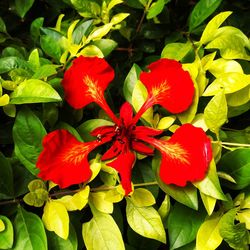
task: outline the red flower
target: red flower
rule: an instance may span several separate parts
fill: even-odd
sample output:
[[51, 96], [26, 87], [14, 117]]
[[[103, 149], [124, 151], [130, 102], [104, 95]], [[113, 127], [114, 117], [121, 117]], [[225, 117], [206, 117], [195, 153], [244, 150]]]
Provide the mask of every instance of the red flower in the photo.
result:
[[[186, 124], [180, 127], [168, 141], [160, 140], [153, 137], [160, 135], [163, 131], [143, 126], [136, 126], [137, 122], [145, 111], [154, 104], [159, 104], [174, 113], [184, 111], [191, 104], [194, 92], [194, 87], [189, 74], [182, 69], [181, 64], [173, 60], [162, 59], [149, 66], [150, 72], [141, 74], [140, 78], [147, 88], [149, 97], [134, 118], [133, 109], [129, 103], [124, 103], [121, 108], [119, 119], [115, 116], [108, 106], [104, 98], [104, 91], [112, 77], [110, 66], [102, 59], [80, 57], [66, 73], [63, 82], [66, 98], [70, 104], [73, 103], [73, 107], [82, 107], [91, 102], [95, 102], [100, 105], [115, 122], [115, 126], [102, 126], [91, 132], [92, 136], [96, 136], [97, 140], [93, 142], [81, 143], [65, 130], [54, 131], [46, 136], [43, 143], [44, 149], [38, 159], [37, 166], [40, 170], [39, 176], [46, 180], [51, 180], [63, 187], [87, 181], [91, 175], [87, 158], [90, 151], [102, 144], [112, 141], [112, 146], [102, 155], [102, 160], [109, 161], [107, 165], [118, 171], [126, 196], [132, 191], [131, 178], [131, 172], [136, 160], [135, 152], [147, 155], [153, 155], [155, 147], [162, 153], [162, 159], [160, 169], [160, 178], [167, 184], [175, 184], [183, 187], [189, 181], [196, 181], [204, 178], [212, 157], [211, 142], [202, 129]], [[91, 79], [91, 83], [89, 83], [86, 79]]]
[[137, 121], [139, 116], [143, 113], [150, 107], [156, 104], [160, 105], [172, 113], [179, 113], [185, 111], [191, 104], [193, 99], [194, 93], [194, 85], [190, 76], [188, 72], [182, 69], [182, 65], [178, 62], [174, 60], [166, 59], [161, 59], [153, 63], [148, 66], [149, 72], [142, 72], [140, 75], [140, 79], [142, 83], [146, 86], [148, 93], [148, 97], [146, 101], [142, 107], [139, 111], [136, 116], [135, 121]]
[[65, 188], [69, 186], [74, 184], [78, 184], [86, 181], [90, 179], [92, 173], [89, 167], [88, 159], [88, 155], [93, 149], [109, 140], [108, 136], [105, 141], [103, 140], [102, 142], [98, 141], [83, 143], [76, 140], [74, 136], [65, 130], [57, 130], [50, 133], [44, 137], [43, 142], [43, 150], [38, 159], [36, 166], [40, 169], [40, 173], [37, 175], [44, 180], [50, 180], [57, 184], [62, 188]]
[[64, 77], [62, 83], [64, 90], [66, 100], [73, 108], [78, 109], [82, 108], [91, 103], [94, 102], [101, 106], [109, 115], [115, 121], [116, 118], [113, 113], [108, 106], [104, 97], [104, 92], [107, 87], [114, 77], [114, 71], [112, 67], [102, 58], [94, 57], [86, 57], [80, 56], [74, 60], [72, 66], [65, 72]]

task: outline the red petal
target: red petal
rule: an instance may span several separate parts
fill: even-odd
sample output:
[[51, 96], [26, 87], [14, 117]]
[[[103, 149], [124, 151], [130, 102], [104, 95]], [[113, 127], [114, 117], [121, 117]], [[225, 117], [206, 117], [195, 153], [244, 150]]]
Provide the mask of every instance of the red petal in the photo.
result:
[[127, 195], [132, 192], [131, 178], [131, 174], [133, 166], [135, 162], [136, 158], [134, 153], [128, 150], [123, 150], [117, 158], [113, 161], [108, 164], [111, 167], [118, 171], [120, 175], [121, 180], [121, 184], [125, 192], [125, 195]]
[[173, 113], [179, 113], [185, 111], [191, 104], [193, 99], [194, 93], [194, 85], [188, 72], [182, 69], [182, 65], [178, 62], [174, 60], [166, 59], [161, 59], [153, 63], [148, 66], [150, 72], [142, 72], [140, 75], [140, 79], [146, 87], [148, 91], [149, 96], [148, 97], [147, 104], [143, 108], [145, 109], [155, 104], [159, 104], [169, 111]]
[[98, 136], [96, 137], [100, 136], [102, 137], [107, 136], [112, 138], [115, 134], [115, 127], [113, 126], [100, 126], [102, 127], [95, 128], [91, 133], [92, 136]]
[[62, 188], [65, 188], [69, 186], [74, 184], [78, 184], [86, 181], [90, 178], [92, 173], [89, 167], [88, 159], [88, 154], [96, 147], [105, 142], [97, 142], [97, 141], [85, 143], [80, 142], [72, 135], [68, 131], [64, 130], [57, 130], [50, 133], [44, 137], [43, 142], [43, 150], [40, 155], [37, 162], [36, 166], [40, 169], [40, 173], [37, 175], [44, 180], [50, 180], [57, 184]]
[[112, 159], [118, 156], [121, 152], [123, 148], [123, 144], [121, 144], [117, 139], [110, 148], [103, 154], [102, 159], [104, 161]]
[[139, 153], [149, 155], [153, 155], [154, 151], [154, 150], [155, 149], [151, 148], [143, 143], [139, 141], [132, 141], [132, 148], [133, 150], [138, 152]]
[[133, 114], [133, 110], [131, 105], [127, 102], [125, 102], [122, 106], [120, 110], [120, 119], [122, 122], [122, 124], [126, 126], [126, 127], [130, 125], [132, 120]]
[[160, 135], [163, 131], [161, 130], [148, 127], [142, 126], [136, 126], [135, 130], [133, 132], [134, 137], [137, 139], [143, 140], [144, 136], [149, 137]]
[[73, 107], [77, 109], [82, 108], [91, 102], [102, 103], [104, 99], [104, 92], [108, 85], [114, 78], [114, 71], [112, 68], [104, 59], [96, 57], [86, 57], [80, 56], [74, 60], [72, 66], [65, 72], [62, 84], [65, 94], [65, 98], [68, 103]]

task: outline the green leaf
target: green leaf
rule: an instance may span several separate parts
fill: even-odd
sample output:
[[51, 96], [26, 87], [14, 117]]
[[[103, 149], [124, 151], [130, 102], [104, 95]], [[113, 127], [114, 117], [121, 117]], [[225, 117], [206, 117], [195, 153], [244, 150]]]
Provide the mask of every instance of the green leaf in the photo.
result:
[[111, 215], [104, 213], [102, 213], [97, 210], [93, 207], [91, 205], [91, 210], [93, 214], [93, 217], [89, 222], [83, 223], [82, 228], [82, 233], [83, 239], [87, 249], [90, 250], [96, 250], [100, 249], [105, 250], [125, 250], [125, 248], [122, 237], [121, 233], [117, 225]]
[[38, 49], [34, 49], [34, 50], [30, 52], [32, 53], [30, 53], [28, 61], [33, 71], [36, 71], [40, 66], [39, 52]]
[[160, 14], [163, 10], [165, 5], [171, 1], [169, 0], [158, 0], [152, 4], [149, 9], [146, 17], [147, 19], [151, 19], [155, 17]]
[[3, 106], [5, 106], [9, 104], [9, 99], [10, 99], [8, 94], [4, 94], [3, 96], [0, 96], [0, 107]]
[[85, 35], [85, 38], [90, 29], [93, 23], [93, 20], [88, 20], [84, 22], [79, 24], [74, 30], [72, 36], [74, 45], [75, 44], [79, 44]]
[[18, 57], [13, 56], [9, 56], [9, 57], [0, 58], [0, 74], [8, 72], [16, 68], [29, 69], [29, 64], [24, 60]]
[[27, 193], [23, 198], [24, 202], [29, 205], [31, 206], [38, 207], [42, 207], [44, 203], [48, 198], [48, 192], [45, 190], [40, 188], [34, 191]]
[[110, 126], [115, 125], [110, 121], [109, 121], [102, 119], [92, 119], [83, 123], [78, 127], [77, 128], [78, 133], [80, 134], [84, 141], [91, 141], [96, 138], [92, 136], [91, 137], [90, 132], [93, 130], [98, 127], [103, 126]]
[[246, 229], [250, 230], [250, 209], [246, 209], [239, 211], [237, 214], [237, 218], [240, 222], [241, 223], [245, 223]]
[[125, 79], [123, 87], [123, 93], [126, 100], [127, 101], [130, 103], [132, 103], [132, 95], [134, 88], [136, 84], [139, 79], [139, 76], [142, 70], [140, 68], [137, 64], [133, 64], [133, 65]]
[[175, 203], [175, 204], [169, 214], [167, 224], [168, 231], [170, 243], [170, 249], [175, 249], [185, 245], [191, 242], [195, 239], [197, 232], [205, 217], [205, 213], [202, 211], [196, 211], [180, 204], [181, 203]]
[[14, 191], [13, 186], [13, 175], [12, 168], [9, 162], [1, 152], [0, 153], [0, 193], [0, 199], [4, 199], [13, 198]]
[[189, 20], [189, 29], [190, 33], [192, 31], [204, 21], [218, 8], [222, 1], [223, 0], [200, 0], [195, 6], [190, 15]]
[[46, 131], [39, 119], [27, 108], [23, 108], [23, 109], [19, 111], [14, 124], [13, 129], [13, 138], [15, 146], [15, 154], [26, 168], [34, 175], [38, 174], [38, 170], [36, 167], [36, 162], [39, 155], [42, 150], [42, 138], [46, 135]]
[[40, 18], [36, 18], [31, 24], [30, 29], [31, 38], [34, 39], [32, 40], [36, 42], [39, 38], [40, 34], [40, 29], [43, 25], [44, 19], [43, 17], [38, 17]]
[[226, 196], [223, 193], [222, 189], [221, 189], [219, 180], [216, 169], [216, 165], [214, 161], [215, 160], [212, 160], [209, 166], [209, 170], [205, 178], [201, 181], [193, 183], [201, 192], [207, 195], [217, 199], [223, 200], [227, 200]]
[[170, 197], [167, 193], [165, 196], [165, 197], [158, 210], [158, 212], [161, 217], [162, 221], [166, 221], [165, 220], [167, 217], [169, 213], [171, 204], [170, 201]]
[[18, 15], [22, 18], [23, 18], [32, 6], [34, 2], [34, 0], [15, 0], [15, 7]]
[[11, 97], [10, 103], [13, 104], [35, 103], [58, 102], [62, 100], [58, 93], [51, 86], [51, 85], [43, 81], [36, 79], [30, 79], [23, 82], [12, 92], [10, 97]]
[[44, 208], [44, 212], [42, 218], [45, 228], [50, 231], [54, 231], [58, 236], [65, 240], [68, 238], [69, 232], [69, 216], [67, 211], [64, 205], [61, 203], [57, 201], [53, 200], [49, 200], [46, 204]]
[[206, 26], [202, 34], [200, 41], [201, 44], [205, 44], [212, 40], [213, 40], [214, 36], [216, 33], [221, 24], [233, 13], [231, 11], [227, 11], [225, 12], [220, 13], [217, 15], [211, 20], [209, 22]]
[[99, 48], [102, 52], [104, 56], [105, 57], [109, 55], [117, 46], [118, 44], [114, 40], [108, 39], [99, 39], [101, 40], [97, 40], [92, 43]]
[[201, 198], [204, 206], [209, 216], [213, 213], [216, 203], [217, 199], [205, 194], [201, 192], [200, 191]]
[[157, 125], [157, 129], [163, 129], [161, 130], [169, 128], [174, 122], [176, 119], [176, 117], [174, 116], [166, 116], [168, 117], [164, 117], [160, 119]]
[[3, 33], [7, 33], [7, 31], [6, 26], [4, 21], [0, 16], [0, 32]]
[[151, 192], [146, 189], [142, 188], [136, 188], [130, 198], [130, 201], [133, 202], [134, 205], [138, 207], [145, 207], [154, 205], [156, 202], [154, 197]]
[[125, 19], [131, 14], [128, 13], [119, 13], [115, 15], [114, 15], [111, 20], [110, 23], [114, 25], [115, 25], [121, 22]]
[[247, 229], [246, 230], [245, 225], [244, 223], [240, 223], [235, 225], [234, 222], [236, 215], [237, 209], [232, 209], [222, 216], [219, 227], [219, 232], [222, 237], [229, 245], [231, 247], [234, 249], [248, 249], [249, 244], [248, 246], [249, 233]]
[[93, 45], [89, 45], [85, 47], [76, 55], [78, 56], [82, 55], [87, 57], [96, 56], [101, 58], [105, 57], [104, 56], [102, 52], [97, 46]]
[[103, 213], [107, 213], [109, 214], [113, 213], [113, 203], [105, 199], [106, 193], [104, 192], [93, 192], [92, 194], [91, 192], [90, 198], [91, 204], [99, 211]]
[[13, 245], [14, 238], [13, 227], [11, 222], [6, 216], [0, 215], [0, 219], [4, 224], [4, 230], [0, 232], [0, 243], [1, 249], [11, 249]]
[[56, 129], [64, 129], [71, 133], [75, 138], [76, 136], [76, 139], [82, 142], [83, 142], [83, 140], [79, 134], [76, 129], [67, 123], [60, 121], [61, 122], [57, 123]]
[[12, 249], [15, 250], [47, 250], [47, 240], [43, 224], [41, 220], [36, 214], [29, 212], [26, 211], [20, 206], [19, 205], [17, 214], [15, 218], [13, 226], [14, 226], [15, 237], [15, 241], [14, 245]]
[[224, 92], [225, 91], [221, 91], [213, 97], [207, 105], [204, 111], [204, 116], [205, 122], [207, 126], [212, 132], [217, 133], [218, 133], [219, 129], [227, 120], [227, 107], [226, 98]]
[[164, 228], [162, 223], [161, 218], [157, 211], [152, 207], [139, 207], [135, 206], [133, 202], [128, 198], [125, 200], [127, 201], [126, 212], [127, 220], [130, 227], [137, 233], [143, 236], [144, 237], [157, 240], [163, 243], [166, 243], [166, 237]]
[[223, 171], [230, 175], [236, 182], [236, 184], [230, 182], [226, 183], [226, 185], [233, 189], [239, 190], [244, 188], [250, 185], [250, 149], [248, 148], [239, 148], [235, 150], [224, 154], [219, 162], [220, 171]]
[[243, 105], [249, 102], [250, 98], [250, 85], [234, 93], [228, 94], [226, 95], [227, 101], [227, 105], [235, 107]]
[[22, 49], [20, 49], [12, 47], [7, 47], [3, 49], [2, 52], [2, 57], [11, 57], [11, 56], [20, 58], [21, 59], [25, 59], [23, 53]]
[[57, 73], [56, 68], [58, 68], [58, 65], [46, 64], [48, 65], [43, 65], [38, 69], [37, 69], [32, 77], [34, 79], [43, 79], [53, 75]]
[[187, 41], [189, 42], [183, 43], [170, 43], [166, 45], [163, 49], [162, 54], [161, 52], [161, 57], [164, 58], [173, 59], [179, 61], [185, 57], [192, 48], [192, 46], [191, 42]]
[[198, 209], [198, 205], [197, 190], [196, 188], [192, 186], [180, 187], [173, 185], [167, 185], [161, 181], [160, 177], [159, 176], [159, 169], [161, 158], [159, 154], [156, 154], [152, 162], [152, 166], [155, 173], [156, 179], [160, 188], [167, 194], [177, 201], [191, 208], [196, 210]]
[[52, 250], [77, 250], [78, 244], [77, 236], [74, 228], [70, 223], [69, 231], [69, 235], [67, 239], [65, 240], [55, 234], [54, 232], [46, 231], [48, 243], [48, 248]]
[[81, 16], [88, 18], [96, 18], [99, 14], [100, 16], [101, 11], [101, 7], [100, 6], [96, 1], [92, 0], [70, 0], [70, 1], [74, 7], [78, 12]]
[[[142, 82], [138, 80], [134, 87], [132, 95], [132, 105], [134, 108], [136, 112], [138, 112], [146, 100], [148, 95], [147, 89], [146, 88]], [[152, 125], [153, 123], [153, 109], [152, 107], [148, 109], [147, 110], [147, 111], [143, 113], [142, 118], [150, 124]]]
[[219, 225], [222, 215], [220, 212], [217, 212], [208, 217], [200, 227], [197, 234], [196, 245], [196, 250], [205, 250], [203, 249], [209, 250], [213, 250], [217, 248], [221, 243], [222, 242], [222, 238], [219, 232]]

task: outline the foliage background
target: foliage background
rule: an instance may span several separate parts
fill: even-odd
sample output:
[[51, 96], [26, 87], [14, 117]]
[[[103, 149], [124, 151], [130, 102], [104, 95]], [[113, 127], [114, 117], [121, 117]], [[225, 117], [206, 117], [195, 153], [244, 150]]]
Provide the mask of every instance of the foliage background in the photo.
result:
[[[0, 67], [0, 122], [0, 249], [86, 249], [125, 249], [153, 249], [248, 249], [250, 221], [250, 149], [249, 104], [250, 44], [249, 39], [250, 1], [210, 0], [193, 1], [175, 0], [140, 0], [110, 1], [93, 0], [89, 1], [71, 0], [50, 1], [41, 0], [0, 1], [0, 46], [1, 50]], [[116, 70], [116, 78], [108, 92], [107, 99], [117, 113], [121, 104], [126, 100], [131, 101], [135, 109], [143, 100], [137, 97], [143, 96], [143, 89], [135, 86], [139, 72], [152, 62], [161, 57], [173, 58], [182, 62], [195, 80], [199, 87], [217, 85], [204, 95], [204, 90], [196, 99], [196, 103], [191, 110], [177, 118], [155, 107], [154, 116], [144, 118], [152, 126], [161, 126], [171, 132], [181, 123], [192, 122], [209, 129], [208, 133], [215, 142], [213, 146], [215, 160], [210, 167], [209, 177], [203, 182], [180, 189], [156, 183], [153, 169], [157, 168], [159, 161], [157, 155], [154, 160], [142, 159], [133, 171], [133, 181], [137, 190], [131, 198], [120, 200], [117, 193], [95, 192], [102, 182], [109, 186], [115, 185], [114, 174], [102, 170], [97, 180], [91, 184], [91, 195], [86, 191], [76, 203], [69, 200], [68, 204], [74, 212], [69, 212], [69, 238], [66, 237], [68, 213], [56, 201], [62, 197], [80, 191], [74, 187], [63, 192], [56, 187], [48, 187], [36, 180], [35, 162], [41, 150], [41, 140], [47, 132], [60, 128], [65, 128], [85, 140], [91, 139], [85, 135], [97, 125], [96, 117], [104, 124], [107, 117], [93, 104], [82, 110], [73, 110], [63, 101], [63, 92], [60, 84], [64, 71], [78, 54], [105, 56], [108, 61]], [[201, 43], [202, 34], [208, 22], [216, 15], [225, 11], [233, 11], [221, 26], [235, 26], [223, 32], [221, 41], [216, 40], [217, 28], [207, 35], [207, 42]], [[47, 213], [44, 217], [43, 207], [49, 196], [54, 201], [50, 205], [54, 215]], [[163, 225], [167, 236], [167, 244], [163, 243], [165, 237], [157, 233], [153, 230]], [[84, 207], [88, 201], [88, 196], [96, 206], [90, 210], [89, 206]], [[108, 241], [107, 230], [112, 230], [115, 239]], [[221, 82], [214, 84], [214, 79], [222, 79], [224, 92], [220, 92]], [[94, 242], [98, 230], [104, 241]], [[97, 223], [87, 223], [92, 217], [92, 213]], [[101, 165], [97, 157], [93, 165]], [[216, 64], [212, 64], [215, 60], [224, 58]], [[159, 219], [152, 223], [154, 216]], [[83, 222], [86, 228], [81, 230]], [[58, 18], [63, 13], [65, 17]]]

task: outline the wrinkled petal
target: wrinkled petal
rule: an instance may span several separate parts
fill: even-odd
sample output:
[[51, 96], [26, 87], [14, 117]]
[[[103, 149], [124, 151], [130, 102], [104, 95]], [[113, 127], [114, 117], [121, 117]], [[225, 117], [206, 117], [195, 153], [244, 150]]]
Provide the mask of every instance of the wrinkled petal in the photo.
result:
[[102, 101], [104, 92], [108, 85], [114, 78], [114, 71], [111, 67], [103, 58], [93, 57], [86, 57], [80, 56], [74, 60], [72, 66], [65, 72], [62, 84], [65, 94], [65, 98], [68, 103], [73, 107], [77, 109], [81, 108], [92, 102], [98, 102]]
[[176, 131], [168, 141], [158, 140], [154, 138], [148, 138], [148, 142], [150, 142], [161, 152], [162, 156], [159, 175], [163, 182], [167, 184], [174, 184], [180, 186], [185, 186], [188, 181], [192, 182], [197, 181], [204, 179], [208, 169], [210, 162], [212, 158], [212, 151], [211, 142], [204, 132], [201, 128], [197, 128], [190, 124], [186, 124], [177, 129]]
[[132, 192], [131, 177], [132, 168], [133, 168], [136, 158], [134, 153], [129, 150], [123, 150], [125, 151], [121, 152], [119, 156], [113, 161], [109, 163], [108, 164], [108, 165], [118, 171], [119, 174], [121, 179], [121, 184], [125, 192], [125, 195], [127, 195]]
[[43, 142], [43, 150], [39, 156], [36, 166], [40, 169], [38, 176], [44, 180], [50, 180], [57, 184], [62, 188], [65, 188], [69, 186], [74, 184], [78, 184], [86, 181], [90, 179], [92, 173], [89, 167], [88, 159], [88, 155], [93, 149], [102, 144], [105, 143], [104, 141], [100, 142], [96, 141], [84, 143], [80, 142], [71, 134], [66, 130], [57, 130], [50, 133], [44, 137]]
[[[152, 106], [152, 105], [159, 104], [169, 111], [173, 113], [179, 113], [185, 111], [191, 104], [193, 99], [194, 93], [194, 85], [190, 76], [188, 72], [183, 70], [181, 65], [178, 61], [163, 58], [153, 63], [148, 66], [149, 72], [142, 72], [140, 75], [140, 79], [147, 89], [148, 93], [148, 99], [142, 109], [146, 109]], [[142, 111], [145, 112], [145, 110]]]

